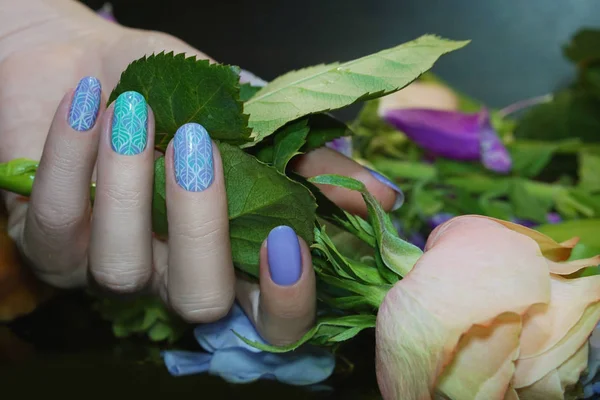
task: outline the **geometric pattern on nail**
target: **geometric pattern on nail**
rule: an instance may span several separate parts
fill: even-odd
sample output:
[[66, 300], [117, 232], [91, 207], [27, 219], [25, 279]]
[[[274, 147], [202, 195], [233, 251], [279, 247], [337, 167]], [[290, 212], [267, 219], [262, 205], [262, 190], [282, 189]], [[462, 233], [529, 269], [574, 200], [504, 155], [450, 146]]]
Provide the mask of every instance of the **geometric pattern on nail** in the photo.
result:
[[74, 130], [81, 131], [86, 131], [92, 128], [95, 124], [97, 117], [101, 99], [101, 83], [96, 77], [85, 77], [79, 81], [75, 90], [69, 112], [68, 119], [69, 124]]
[[187, 191], [198, 192], [203, 191], [211, 185], [214, 179], [214, 169], [212, 145], [211, 139], [208, 133], [204, 127], [196, 123], [189, 123], [180, 127], [177, 131], [174, 138], [174, 162], [175, 176], [177, 183]]
[[148, 114], [146, 101], [141, 94], [133, 91], [121, 93], [115, 102], [112, 126], [111, 143], [113, 150], [122, 155], [135, 155], [141, 153], [145, 149], [147, 142], [147, 124]]

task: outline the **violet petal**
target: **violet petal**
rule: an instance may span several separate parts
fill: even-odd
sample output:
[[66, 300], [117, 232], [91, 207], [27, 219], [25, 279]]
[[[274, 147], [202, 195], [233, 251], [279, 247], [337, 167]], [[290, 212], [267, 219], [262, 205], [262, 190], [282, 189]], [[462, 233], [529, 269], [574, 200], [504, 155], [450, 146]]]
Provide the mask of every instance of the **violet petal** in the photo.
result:
[[427, 109], [397, 109], [386, 111], [383, 116], [384, 120], [402, 132], [415, 143], [424, 149], [436, 155], [459, 160], [480, 160], [479, 130], [479, 122], [480, 118], [478, 114], [468, 114], [450, 111]]
[[488, 169], [500, 173], [509, 173], [512, 167], [512, 161], [509, 153], [503, 144], [495, 131], [491, 125], [490, 117], [488, 111], [484, 109], [479, 113], [480, 123], [480, 136], [481, 158], [482, 164]]
[[117, 22], [115, 17], [114, 17], [112, 4], [110, 3], [105, 3], [102, 7], [102, 8], [97, 11], [97, 14], [107, 20], [113, 22]]
[[454, 111], [427, 109], [408, 108], [402, 109], [385, 110], [383, 114], [384, 120], [402, 132], [420, 147], [435, 155], [457, 160], [475, 161], [480, 160], [485, 167], [493, 171], [501, 173], [509, 172], [512, 166], [510, 155], [492, 126], [489, 113], [485, 108], [476, 113], [465, 113]]
[[351, 137], [341, 137], [333, 140], [327, 143], [326, 146], [346, 156], [347, 157], [352, 158], [352, 144]]

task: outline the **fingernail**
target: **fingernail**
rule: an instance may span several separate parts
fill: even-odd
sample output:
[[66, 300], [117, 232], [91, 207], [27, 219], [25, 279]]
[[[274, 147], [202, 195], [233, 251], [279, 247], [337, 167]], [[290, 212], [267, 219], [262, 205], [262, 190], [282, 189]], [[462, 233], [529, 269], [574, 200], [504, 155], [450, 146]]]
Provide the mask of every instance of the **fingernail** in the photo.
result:
[[209, 187], [212, 183], [214, 178], [214, 173], [212, 143], [210, 136], [204, 127], [196, 123], [189, 123], [180, 127], [177, 131], [174, 138], [174, 161], [175, 177], [178, 184], [187, 191], [198, 192], [202, 191]]
[[371, 174], [374, 177], [379, 181], [389, 187], [396, 192], [396, 199], [394, 204], [392, 208], [392, 212], [398, 209], [403, 205], [405, 199], [402, 190], [393, 182], [389, 179], [378, 172], [366, 167], [366, 168]]
[[270, 275], [273, 282], [281, 286], [287, 286], [292, 285], [299, 280], [302, 272], [302, 266], [300, 246], [297, 236], [293, 229], [287, 226], [280, 226], [273, 229], [269, 234], [267, 240], [267, 250]]
[[111, 145], [114, 151], [123, 155], [135, 155], [141, 153], [145, 149], [147, 142], [147, 124], [148, 114], [146, 101], [141, 94], [133, 91], [128, 91], [119, 95], [115, 103], [112, 125]]
[[95, 124], [100, 106], [101, 96], [101, 83], [96, 77], [84, 77], [79, 82], [75, 90], [68, 115], [68, 123], [74, 130], [81, 131], [86, 131], [92, 128]]

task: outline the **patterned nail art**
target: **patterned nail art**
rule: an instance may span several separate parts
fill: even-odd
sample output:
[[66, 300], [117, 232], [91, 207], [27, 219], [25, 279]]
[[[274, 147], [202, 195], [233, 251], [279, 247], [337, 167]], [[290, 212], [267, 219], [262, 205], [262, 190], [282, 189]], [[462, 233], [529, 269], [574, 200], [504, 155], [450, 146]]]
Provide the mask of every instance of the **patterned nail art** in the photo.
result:
[[212, 143], [209, 135], [204, 127], [195, 123], [189, 123], [180, 127], [177, 131], [174, 138], [174, 158], [175, 176], [176, 180], [180, 186], [189, 191], [197, 192], [202, 191], [209, 187], [212, 183], [214, 178], [214, 173], [212, 147]]
[[97, 118], [101, 97], [101, 84], [99, 80], [94, 77], [85, 77], [79, 81], [73, 96], [68, 118], [69, 125], [74, 129], [78, 131], [86, 131], [92, 128], [95, 124]]
[[115, 102], [112, 126], [112, 131], [111, 142], [113, 150], [122, 155], [135, 155], [140, 153], [145, 149], [147, 142], [147, 121], [148, 115], [146, 102], [143, 96], [139, 93], [132, 91], [121, 93]]

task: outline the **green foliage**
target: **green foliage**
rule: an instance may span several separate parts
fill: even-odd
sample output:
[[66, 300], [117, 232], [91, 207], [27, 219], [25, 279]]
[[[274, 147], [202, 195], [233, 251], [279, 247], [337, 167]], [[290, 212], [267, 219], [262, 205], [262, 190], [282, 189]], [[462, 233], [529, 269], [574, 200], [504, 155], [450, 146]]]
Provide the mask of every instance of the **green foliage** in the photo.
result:
[[343, 108], [358, 101], [379, 97], [403, 88], [433, 66], [434, 62], [443, 55], [463, 47], [468, 41], [459, 42], [446, 40], [430, 35], [426, 35], [408, 43], [348, 62], [314, 66], [290, 72], [276, 79], [263, 88], [244, 104], [244, 112], [250, 115], [249, 125], [252, 129], [255, 142], [259, 142], [289, 122], [311, 114]]
[[186, 323], [167, 310], [160, 299], [155, 297], [141, 297], [131, 301], [128, 301], [104, 298], [99, 298], [95, 304], [95, 308], [101, 315], [105, 319], [111, 321], [113, 330], [116, 337], [123, 338], [138, 335], [146, 335], [149, 340], [156, 342], [166, 341], [172, 343], [180, 339], [183, 334], [188, 327]]
[[175, 55], [171, 52], [144, 57], [131, 63], [122, 74], [119, 82], [111, 94], [109, 102], [113, 101], [122, 93], [128, 91], [136, 91], [142, 94], [154, 113], [156, 129], [156, 146], [164, 150], [179, 127], [187, 122], [195, 122], [204, 126], [210, 134], [212, 138], [234, 144], [241, 144], [249, 140], [248, 116], [242, 113], [242, 102], [240, 98], [239, 68], [217, 64], [210, 64], [208, 60], [198, 60], [194, 57], [186, 58], [184, 54]]

